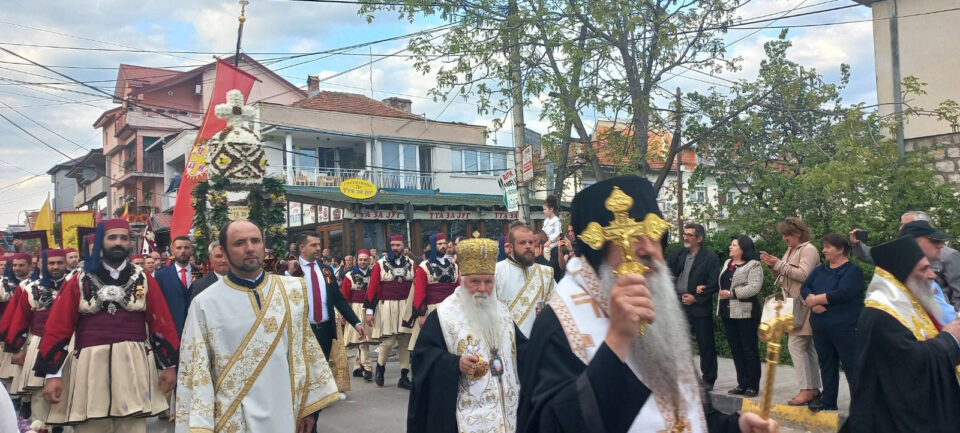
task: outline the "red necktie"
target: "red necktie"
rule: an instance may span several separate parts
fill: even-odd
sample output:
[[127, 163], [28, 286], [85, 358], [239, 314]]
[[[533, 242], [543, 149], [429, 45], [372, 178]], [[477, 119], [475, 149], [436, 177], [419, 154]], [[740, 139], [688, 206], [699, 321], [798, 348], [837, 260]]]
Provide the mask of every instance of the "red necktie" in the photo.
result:
[[323, 308], [321, 291], [319, 287], [320, 283], [315, 268], [315, 263], [310, 263], [309, 266], [311, 270], [311, 276], [312, 290], [314, 301], [314, 310], [313, 317], [315, 322], [319, 324], [323, 319]]
[[184, 287], [187, 288], [189, 287], [187, 283], [187, 279], [186, 274], [187, 270], [185, 268], [181, 268], [180, 271], [180, 275], [181, 281]]

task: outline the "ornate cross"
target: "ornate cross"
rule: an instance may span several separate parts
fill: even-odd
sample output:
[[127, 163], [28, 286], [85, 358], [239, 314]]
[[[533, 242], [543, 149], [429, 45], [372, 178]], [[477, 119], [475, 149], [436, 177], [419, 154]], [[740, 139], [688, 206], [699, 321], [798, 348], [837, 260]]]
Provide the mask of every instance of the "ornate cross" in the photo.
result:
[[780, 312], [783, 306], [783, 301], [777, 300], [775, 308], [776, 314], [775, 318], [759, 325], [758, 334], [760, 340], [767, 343], [766, 361], [767, 365], [767, 374], [764, 382], [761, 415], [764, 419], [768, 419], [772, 400], [772, 396], [776, 367], [778, 365], [781, 347], [782, 334], [792, 331], [794, 326], [794, 319], [792, 314], [781, 315]]
[[[615, 186], [610, 195], [604, 202], [605, 208], [614, 214], [614, 219], [605, 228], [596, 222], [590, 222], [584, 231], [578, 237], [591, 248], [599, 251], [608, 240], [612, 242], [622, 251], [622, 261], [615, 271], [616, 275], [631, 273], [641, 274], [647, 271], [648, 267], [637, 261], [634, 252], [633, 240], [641, 236], [646, 236], [658, 243], [666, 231], [671, 225], [653, 213], [648, 213], [642, 221], [637, 221], [628, 215], [634, 203], [631, 197]], [[643, 335], [645, 331], [645, 324], [641, 323], [638, 330], [639, 334]]]
[[243, 94], [238, 90], [234, 89], [227, 92], [226, 97], [226, 103], [215, 105], [215, 116], [227, 122], [228, 127], [241, 127], [246, 126], [246, 122], [251, 121], [255, 115], [253, 107], [245, 106]]

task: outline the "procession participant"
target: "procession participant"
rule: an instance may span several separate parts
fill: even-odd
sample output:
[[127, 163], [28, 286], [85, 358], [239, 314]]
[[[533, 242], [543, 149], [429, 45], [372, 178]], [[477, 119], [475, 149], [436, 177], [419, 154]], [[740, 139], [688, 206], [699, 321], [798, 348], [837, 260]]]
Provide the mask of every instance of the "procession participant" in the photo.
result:
[[145, 256], [141, 254], [134, 254], [130, 256], [130, 262], [142, 268], [144, 266], [144, 262]]
[[555, 286], [552, 267], [535, 263], [535, 253], [536, 239], [533, 232], [528, 227], [520, 225], [511, 229], [509, 233], [509, 242], [513, 247], [511, 255], [496, 264], [494, 297], [505, 304], [524, 336], [528, 336], [533, 327], [535, 318], [551, 295]]
[[414, 351], [414, 382], [408, 405], [407, 433], [484, 432], [516, 432], [517, 407], [520, 390], [517, 372], [517, 356], [522, 356], [525, 339], [513, 322], [510, 312], [493, 294], [498, 242], [488, 239], [473, 238], [458, 243], [458, 259], [462, 275], [459, 287], [429, 314], [423, 326]]
[[857, 325], [856, 377], [851, 379], [852, 387], [850, 414], [841, 432], [955, 432], [960, 421], [960, 350], [960, 320], [941, 325], [937, 320], [940, 308], [933, 295], [932, 282], [936, 277], [924, 252], [914, 237], [909, 234], [898, 239], [872, 248], [870, 254], [877, 267], [867, 289], [865, 304]]
[[155, 271], [155, 277], [163, 293], [179, 336], [182, 332], [190, 296], [191, 288], [195, 280], [194, 272], [198, 269], [190, 262], [195, 250], [192, 242], [188, 236], [178, 236], [172, 240], [172, 249], [174, 256], [174, 264]]
[[[12, 321], [13, 315], [5, 311], [11, 305], [16, 305], [21, 291], [20, 286], [29, 281], [34, 267], [32, 263], [34, 257], [28, 253], [16, 253], [7, 260], [5, 277], [0, 288], [0, 314], [0, 330], [5, 329], [6, 325]], [[0, 382], [9, 389], [13, 379], [21, 369], [20, 365], [12, 363], [12, 354], [0, 350]]]
[[76, 249], [72, 248], [67, 248], [63, 250], [66, 252], [66, 269], [68, 273], [80, 269], [80, 256]]
[[414, 264], [409, 258], [403, 255], [404, 247], [402, 235], [395, 234], [390, 237], [389, 255], [376, 262], [373, 267], [368, 288], [365, 320], [372, 328], [372, 338], [380, 341], [375, 376], [375, 381], [378, 386], [384, 386], [385, 365], [395, 343], [398, 347], [401, 375], [397, 387], [409, 390], [412, 384], [408, 377], [410, 366], [410, 352], [409, 345], [412, 329], [403, 325], [403, 318], [408, 310], [407, 301], [410, 294], [414, 277]]
[[42, 390], [45, 379], [41, 376], [36, 376], [32, 367], [36, 361], [39, 345], [50, 309], [60, 290], [66, 281], [66, 250], [54, 249], [44, 251], [41, 279], [25, 282], [15, 304], [9, 305], [5, 313], [11, 318], [2, 329], [2, 337], [5, 342], [4, 351], [12, 354], [12, 362], [22, 367], [13, 379], [9, 392], [23, 397], [25, 408], [28, 404], [30, 409], [24, 410], [25, 418], [46, 422], [50, 407], [43, 399]]
[[[91, 253], [85, 262], [83, 270], [61, 288], [49, 314], [39, 348], [35, 369], [36, 373], [47, 375], [42, 394], [48, 403], [55, 404], [66, 398], [70, 407], [66, 420], [77, 433], [116, 431], [131, 432], [146, 432], [146, 416], [156, 416], [169, 408], [163, 394], [172, 390], [176, 380], [177, 349], [179, 342], [174, 324], [162, 293], [156, 281], [139, 267], [128, 262], [131, 243], [129, 222], [122, 219], [109, 219], [98, 224]], [[67, 356], [71, 356], [69, 371], [64, 372], [62, 368]], [[68, 348], [71, 338], [75, 338], [75, 351], [70, 355]], [[69, 376], [69, 380], [62, 380], [60, 375]]]
[[233, 221], [226, 224], [219, 233], [219, 242], [225, 249], [230, 268], [226, 277], [213, 284], [194, 299], [189, 308], [181, 353], [176, 414], [176, 433], [203, 432], [313, 432], [316, 412], [339, 399], [334, 379], [321, 348], [311, 332], [308, 320], [309, 295], [303, 279], [266, 273], [263, 267], [265, 252], [262, 230], [250, 221]]
[[218, 240], [215, 240], [210, 243], [208, 250], [209, 254], [209, 262], [212, 270], [205, 276], [197, 280], [191, 287], [189, 298], [189, 303], [204, 290], [214, 283], [224, 278], [228, 272], [229, 268], [224, 249], [220, 244]]
[[435, 310], [437, 305], [449, 296], [459, 284], [459, 276], [458, 265], [446, 259], [446, 236], [443, 232], [430, 235], [429, 257], [425, 260], [415, 269], [414, 289], [407, 301], [411, 304], [409, 319], [405, 320], [403, 326], [412, 328], [413, 330], [409, 347], [412, 351], [421, 327], [426, 319], [427, 315]]
[[[734, 431], [762, 432], [779, 430], [776, 422], [754, 414], [726, 415], [711, 408], [709, 398], [703, 393], [694, 367], [688, 327], [663, 256], [664, 235], [669, 224], [662, 220], [652, 185], [647, 179], [637, 176], [620, 176], [593, 184], [576, 195], [572, 204], [572, 224], [577, 235], [577, 257], [568, 264], [567, 271], [547, 305], [538, 317], [520, 360], [521, 395], [518, 413], [518, 432], [616, 432], [637, 431], [729, 432]], [[621, 246], [608, 242], [614, 235], [631, 232], [632, 250], [627, 256]], [[635, 260], [650, 268], [646, 273], [614, 272], [622, 264], [629, 266]], [[617, 210], [616, 216], [607, 206]]]
[[[357, 265], [346, 273], [340, 289], [343, 296], [350, 304], [354, 316], [359, 317], [364, 317], [364, 306], [367, 296], [367, 290], [371, 276], [370, 271], [370, 264], [371, 258], [370, 251], [365, 249], [357, 252]], [[369, 382], [373, 380], [373, 374], [371, 364], [368, 356], [369, 346], [374, 343], [370, 337], [372, 333], [372, 325], [361, 324], [361, 328], [346, 328], [343, 333], [344, 337], [343, 342], [348, 350], [356, 347], [358, 354], [355, 359], [356, 367], [353, 373], [354, 377], [362, 377]]]

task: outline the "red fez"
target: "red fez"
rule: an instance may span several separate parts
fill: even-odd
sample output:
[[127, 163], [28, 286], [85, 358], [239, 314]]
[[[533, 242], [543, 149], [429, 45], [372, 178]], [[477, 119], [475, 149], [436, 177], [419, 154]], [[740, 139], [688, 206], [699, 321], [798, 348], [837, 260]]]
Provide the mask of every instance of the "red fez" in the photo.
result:
[[102, 223], [105, 231], [108, 230], [121, 228], [123, 229], [130, 230], [131, 228], [130, 224], [127, 220], [120, 218], [111, 219], [105, 220]]
[[358, 257], [360, 255], [370, 255], [370, 251], [367, 249], [362, 249], [357, 252]]
[[436, 236], [436, 240], [438, 241], [442, 240], [446, 240], [446, 236], [445, 233], [437, 233]]
[[141, 254], [134, 254], [130, 256], [130, 260], [141, 259], [145, 258], [145, 256]]
[[67, 253], [67, 251], [63, 249], [48, 249], [46, 252], [48, 258], [61, 257], [65, 257]]
[[33, 261], [33, 257], [31, 254], [27, 253], [19, 252], [21, 253], [15, 253], [13, 256], [13, 260], [24, 260], [28, 262], [29, 263]]
[[403, 242], [403, 238], [402, 235], [398, 234], [395, 234], [390, 237], [390, 242]]
[[72, 248], [66, 248], [65, 250], [64, 248], [65, 254], [76, 253], [77, 251], [76, 249]]

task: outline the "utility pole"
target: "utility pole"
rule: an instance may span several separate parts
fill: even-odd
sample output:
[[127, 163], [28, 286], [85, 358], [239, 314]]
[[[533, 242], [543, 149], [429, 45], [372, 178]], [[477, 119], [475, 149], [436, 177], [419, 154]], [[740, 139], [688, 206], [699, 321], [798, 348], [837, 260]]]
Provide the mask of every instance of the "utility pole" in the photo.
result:
[[904, 126], [902, 99], [900, 62], [899, 49], [899, 42], [898, 19], [897, 0], [888, 0], [889, 24], [891, 59], [891, 63], [893, 86], [893, 94], [894, 108], [896, 123], [896, 136], [898, 153], [901, 158], [905, 157]]
[[[682, 151], [678, 150], [675, 156], [677, 164], [676, 198], [677, 202], [677, 230], [680, 242], [684, 242], [683, 235], [683, 227], [684, 223], [683, 210], [683, 185], [682, 162]], [[679, 137], [681, 130], [681, 117], [682, 113], [681, 92], [679, 86], [676, 90], [676, 110], [674, 116], [674, 133], [677, 137], [672, 137], [671, 143], [675, 142], [680, 143]], [[668, 171], [670, 167], [665, 167]]]
[[[513, 139], [515, 148], [514, 157], [515, 168], [519, 178], [522, 173], [522, 151], [524, 147], [525, 124], [523, 110], [522, 79], [520, 71], [519, 24], [517, 0], [509, 0], [508, 9], [509, 54], [510, 76], [512, 104], [513, 130]], [[518, 218], [521, 223], [531, 225], [529, 203], [529, 189], [526, 182], [518, 182], [519, 208]]]

